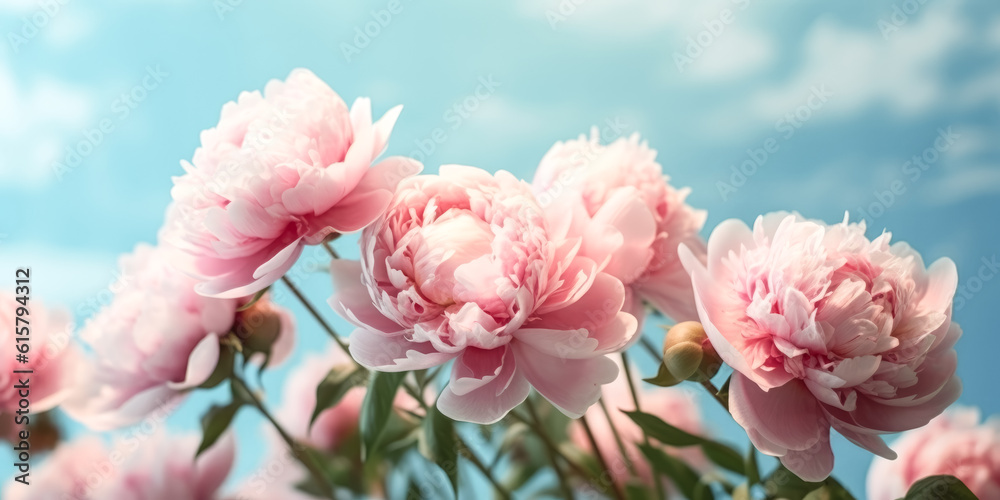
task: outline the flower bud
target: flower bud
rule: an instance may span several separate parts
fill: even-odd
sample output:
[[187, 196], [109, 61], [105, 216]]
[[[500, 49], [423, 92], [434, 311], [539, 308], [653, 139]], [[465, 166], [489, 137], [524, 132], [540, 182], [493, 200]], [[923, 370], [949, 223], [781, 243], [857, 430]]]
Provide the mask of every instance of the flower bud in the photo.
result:
[[244, 350], [250, 354], [258, 352], [269, 353], [280, 335], [282, 326], [280, 313], [266, 301], [261, 301], [254, 304], [247, 309], [238, 313], [236, 323], [234, 327], [234, 332], [239, 338]]
[[677, 324], [668, 330], [664, 343], [663, 354], [663, 363], [672, 376], [679, 380], [690, 380], [699, 382], [709, 379], [716, 374], [721, 366], [721, 360], [709, 340], [702, 325], [697, 322], [690, 321]]

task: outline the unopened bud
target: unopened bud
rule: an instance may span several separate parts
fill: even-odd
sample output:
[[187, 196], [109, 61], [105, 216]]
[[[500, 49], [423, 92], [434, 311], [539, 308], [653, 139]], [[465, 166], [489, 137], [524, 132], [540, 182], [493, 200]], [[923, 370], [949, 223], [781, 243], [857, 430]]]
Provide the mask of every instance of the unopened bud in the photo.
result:
[[251, 353], [258, 352], [270, 352], [281, 333], [282, 325], [280, 313], [276, 310], [266, 301], [262, 300], [254, 304], [248, 309], [238, 313], [234, 331], [241, 341], [244, 350]]
[[710, 342], [702, 325], [697, 322], [690, 321], [679, 323], [668, 330], [664, 343], [663, 354], [663, 363], [672, 376], [679, 380], [690, 380], [699, 382], [709, 379], [716, 374], [721, 366], [721, 360]]

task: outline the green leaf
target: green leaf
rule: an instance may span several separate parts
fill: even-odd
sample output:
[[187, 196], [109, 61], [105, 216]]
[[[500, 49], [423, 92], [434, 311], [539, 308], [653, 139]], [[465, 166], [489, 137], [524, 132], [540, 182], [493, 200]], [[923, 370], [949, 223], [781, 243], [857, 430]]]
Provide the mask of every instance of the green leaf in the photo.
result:
[[823, 486], [806, 494], [803, 500], [854, 500], [853, 496], [840, 485], [834, 481], [823, 485]]
[[938, 475], [924, 478], [918, 481], [911, 486], [905, 497], [905, 500], [930, 500], [934, 499], [965, 500], [973, 500], [977, 499], [976, 495], [960, 480], [951, 475]]
[[691, 434], [667, 423], [658, 417], [640, 412], [623, 412], [644, 430], [647, 436], [668, 445], [678, 447], [700, 446], [707, 457], [718, 466], [739, 474], [745, 474], [744, 460], [740, 453], [725, 445], [702, 437]]
[[657, 440], [665, 444], [677, 447], [685, 447], [703, 444], [707, 440], [691, 434], [667, 423], [658, 417], [653, 415], [637, 411], [631, 412], [623, 412], [633, 420], [638, 426], [644, 430], [649, 437]]
[[676, 378], [672, 375], [665, 365], [661, 362], [656, 376], [651, 378], [643, 379], [645, 382], [662, 387], [671, 387], [680, 384], [684, 380]]
[[451, 419], [443, 415], [436, 406], [429, 409], [428, 413], [423, 423], [423, 428], [421, 452], [431, 461], [439, 465], [447, 475], [452, 485], [453, 491], [457, 498], [458, 490], [458, 444], [456, 439], [454, 423]]
[[654, 494], [650, 491], [648, 487], [641, 483], [633, 480], [625, 484], [625, 495], [627, 500], [654, 500]]
[[201, 419], [202, 431], [202, 440], [198, 448], [195, 456], [196, 458], [213, 445], [229, 427], [239, 409], [243, 406], [242, 402], [237, 401], [224, 405], [213, 405], [205, 414]]
[[698, 473], [684, 462], [667, 454], [660, 450], [649, 445], [643, 444], [639, 444], [639, 449], [647, 459], [653, 467], [657, 471], [668, 476], [685, 497], [695, 499], [695, 493], [701, 482]]
[[255, 294], [248, 303], [240, 307], [235, 311], [239, 312], [246, 311], [252, 307], [260, 300], [263, 295], [267, 293], [270, 287], [266, 287]]
[[393, 410], [393, 404], [397, 391], [407, 372], [373, 372], [369, 386], [364, 398], [359, 419], [360, 432], [362, 439], [362, 457], [364, 461], [376, 451]]
[[720, 388], [717, 394], [724, 401], [729, 401], [730, 386], [732, 378], [732, 376], [729, 376]]
[[362, 368], [356, 368], [351, 365], [342, 365], [332, 368], [316, 389], [316, 405], [310, 419], [309, 426], [310, 431], [316, 420], [323, 411], [336, 406], [351, 389], [363, 383], [367, 372]]
[[764, 487], [769, 495], [792, 500], [819, 500], [823, 499], [836, 500], [853, 500], [853, 496], [837, 481], [831, 477], [822, 482], [808, 482], [801, 479], [781, 464], [764, 482]]
[[755, 447], [751, 445], [745, 458], [744, 465], [748, 488], [751, 487], [760, 482], [760, 476], [757, 458], [757, 451]]
[[708, 484], [703, 481], [699, 481], [696, 486], [692, 496], [692, 500], [714, 500], [714, 494], [709, 484]]
[[743, 457], [737, 452], [731, 448], [722, 444], [712, 441], [705, 440], [701, 445], [703, 452], [714, 463], [719, 466], [728, 470], [742, 475], [746, 473], [746, 469]]

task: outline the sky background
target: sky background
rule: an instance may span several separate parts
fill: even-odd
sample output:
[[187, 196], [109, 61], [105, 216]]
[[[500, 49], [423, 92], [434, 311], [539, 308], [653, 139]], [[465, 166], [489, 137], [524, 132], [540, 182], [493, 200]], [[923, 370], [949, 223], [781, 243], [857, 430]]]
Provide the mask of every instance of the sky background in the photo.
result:
[[[927, 262], [947, 255], [959, 265], [961, 300], [954, 315], [966, 332], [957, 347], [965, 390], [959, 404], [979, 406], [986, 415], [1000, 413], [993, 373], [1000, 342], [995, 319], [1000, 283], [986, 263], [1000, 258], [1000, 120], [1000, 3], [966, 0], [805, 2], [588, 0], [481, 2], [400, 0], [395, 14], [385, 13], [391, 2], [220, 0], [103, 1], [0, 0], [0, 214], [0, 260], [4, 272], [26, 263], [34, 269], [34, 297], [81, 314], [115, 280], [116, 258], [140, 241], [153, 242], [170, 196], [171, 178], [199, 144], [199, 132], [216, 124], [223, 104], [301, 66], [311, 69], [346, 99], [370, 96], [376, 114], [404, 105], [387, 153], [417, 155], [433, 173], [440, 164], [457, 163], [510, 171], [529, 180], [538, 161], [554, 141], [572, 138], [597, 125], [613, 136], [638, 132], [648, 140], [675, 185], [692, 187], [689, 203], [709, 211], [704, 236], [721, 221], [733, 217], [750, 223], [760, 213], [788, 209], [831, 222], [868, 219], [870, 237], [886, 229], [921, 252]], [[245, 411], [236, 423], [242, 449], [234, 481], [253, 473], [266, 451], [258, 438], [262, 420]], [[871, 455], [837, 439], [835, 474], [860, 498]], [[306, 352], [325, 349], [327, 341], [302, 310], [290, 305], [300, 316], [300, 347], [291, 362], [266, 376], [272, 406], [289, 367]], [[747, 440], [739, 429], [704, 399], [708, 425], [741, 447]], [[173, 429], [192, 430], [212, 396], [186, 404], [168, 422]], [[316, 303], [331, 294], [327, 277], [316, 273], [304, 282]], [[778, 147], [764, 159], [757, 150], [767, 144]], [[356, 253], [348, 240], [337, 244], [346, 254]]]

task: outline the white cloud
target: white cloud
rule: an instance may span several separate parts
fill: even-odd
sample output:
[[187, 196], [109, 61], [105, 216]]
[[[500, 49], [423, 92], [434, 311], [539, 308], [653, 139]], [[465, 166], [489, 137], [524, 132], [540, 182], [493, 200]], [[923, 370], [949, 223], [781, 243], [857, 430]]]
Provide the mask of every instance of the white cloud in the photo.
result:
[[6, 58], [0, 53], [0, 148], [5, 152], [0, 158], [0, 183], [22, 187], [39, 187], [54, 178], [52, 164], [61, 155], [67, 139], [78, 133], [87, 125], [92, 113], [92, 98], [88, 92], [78, 87], [47, 77], [36, 78], [26, 84], [16, 81]]
[[660, 27], [679, 17], [681, 12], [692, 8], [683, 2], [652, 2], [641, 0], [622, 0], [618, 1], [604, 0], [518, 0], [517, 9], [526, 17], [542, 20], [557, 30], [569, 29], [586, 31], [590, 33], [617, 37], [623, 35], [628, 36], [641, 34]]
[[[686, 68], [685, 75], [696, 81], [724, 81], [743, 76], [766, 67], [774, 60], [777, 50], [772, 38], [759, 32], [747, 30], [739, 26], [728, 27], [711, 45], [705, 48], [703, 54]], [[671, 70], [677, 70], [671, 60]]]
[[[31, 268], [32, 296], [46, 304], [59, 305], [76, 313], [80, 307], [114, 282], [118, 256], [114, 254], [58, 247], [44, 244], [26, 243], [0, 244], [0, 267], [6, 276], [13, 276], [15, 267], [25, 266]], [[108, 300], [102, 296], [101, 300]]]
[[35, 0], [0, 0], [0, 10], [10, 12], [23, 13], [37, 8], [38, 6]]
[[942, 68], [948, 57], [965, 40], [966, 24], [957, 4], [944, 2], [928, 5], [917, 19], [913, 19], [884, 39], [874, 22], [869, 28], [862, 30], [846, 27], [829, 19], [819, 20], [804, 38], [802, 58], [804, 62], [799, 70], [783, 84], [771, 87], [757, 95], [752, 104], [752, 110], [757, 114], [771, 118], [776, 110], [792, 109], [798, 104], [802, 93], [812, 86], [824, 84], [835, 93], [826, 116], [851, 114], [877, 103], [888, 105], [894, 112], [905, 116], [919, 113], [940, 104], [947, 85], [941, 80]]
[[977, 166], [958, 169], [950, 172], [940, 178], [926, 183], [922, 193], [922, 197], [928, 204], [943, 205], [949, 205], [979, 196], [1000, 193], [1000, 166]]

